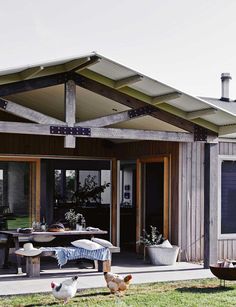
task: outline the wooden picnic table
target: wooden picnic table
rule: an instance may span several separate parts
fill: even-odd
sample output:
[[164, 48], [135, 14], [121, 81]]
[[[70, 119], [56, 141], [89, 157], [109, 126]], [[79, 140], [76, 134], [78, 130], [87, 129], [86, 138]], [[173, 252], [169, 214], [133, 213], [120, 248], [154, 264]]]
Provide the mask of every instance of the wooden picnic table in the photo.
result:
[[[3, 234], [7, 236], [7, 241], [6, 246], [4, 263], [4, 267], [8, 267], [8, 262], [9, 250], [11, 242], [13, 239], [15, 251], [16, 249], [17, 251], [20, 247], [20, 242], [19, 238], [24, 238], [38, 236], [46, 236], [65, 237], [69, 237], [71, 236], [80, 238], [83, 237], [88, 237], [90, 238], [95, 236], [96, 235], [106, 235], [107, 231], [102, 230], [90, 231], [84, 230], [80, 231], [74, 230], [68, 230], [58, 232], [40, 231], [34, 231], [31, 233], [24, 233], [18, 232], [15, 230], [0, 230], [0, 234]], [[17, 273], [20, 274], [22, 273], [21, 258], [19, 255], [16, 255]], [[43, 241], [41, 245], [43, 246]]]

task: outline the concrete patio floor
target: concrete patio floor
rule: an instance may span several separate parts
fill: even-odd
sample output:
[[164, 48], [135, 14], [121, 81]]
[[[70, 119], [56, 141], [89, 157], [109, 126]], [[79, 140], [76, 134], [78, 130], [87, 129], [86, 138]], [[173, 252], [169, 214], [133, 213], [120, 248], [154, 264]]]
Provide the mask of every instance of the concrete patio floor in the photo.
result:
[[[106, 285], [104, 280], [103, 273], [97, 271], [90, 266], [92, 265], [86, 262], [87, 268], [78, 268], [75, 262], [67, 263], [62, 269], [58, 269], [56, 259], [52, 259], [41, 263], [42, 270], [40, 278], [35, 279], [26, 277], [26, 274], [19, 275], [15, 274], [12, 267], [8, 270], [0, 269], [0, 296], [22, 294], [51, 292], [50, 285], [51, 281], [60, 282], [67, 278], [75, 275], [79, 275], [78, 284], [78, 290], [105, 287]], [[134, 284], [156, 282], [171, 281], [197, 279], [214, 278], [209, 269], [203, 269], [202, 265], [198, 264], [179, 262], [172, 266], [154, 266], [138, 258], [135, 254], [127, 253], [123, 253], [121, 254], [114, 254], [112, 265], [112, 272], [123, 275], [132, 274], [133, 278], [132, 283]]]

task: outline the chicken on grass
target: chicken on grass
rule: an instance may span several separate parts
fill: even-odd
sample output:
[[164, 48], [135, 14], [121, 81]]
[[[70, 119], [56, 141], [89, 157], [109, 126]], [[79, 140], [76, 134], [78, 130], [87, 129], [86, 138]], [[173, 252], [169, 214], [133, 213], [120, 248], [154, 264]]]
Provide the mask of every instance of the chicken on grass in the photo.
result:
[[132, 275], [128, 275], [124, 277], [120, 276], [120, 275], [109, 272], [105, 272], [104, 275], [107, 285], [112, 294], [116, 294], [121, 295], [119, 294], [124, 294], [125, 292], [129, 287], [129, 285], [132, 279]]
[[64, 304], [66, 304], [70, 298], [72, 298], [76, 295], [77, 289], [77, 282], [78, 276], [74, 276], [74, 277], [65, 280], [59, 284], [52, 282], [51, 283], [52, 293], [56, 299], [64, 300]]

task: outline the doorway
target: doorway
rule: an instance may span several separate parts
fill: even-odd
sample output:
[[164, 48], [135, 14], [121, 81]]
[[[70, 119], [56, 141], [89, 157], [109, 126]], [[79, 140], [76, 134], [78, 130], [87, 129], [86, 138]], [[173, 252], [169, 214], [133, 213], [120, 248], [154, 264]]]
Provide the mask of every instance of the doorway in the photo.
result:
[[[136, 241], [139, 242], [143, 229], [149, 230], [150, 225], [155, 226], [167, 239], [169, 236], [169, 202], [170, 186], [169, 182], [170, 174], [169, 176], [170, 170], [169, 166], [170, 164], [170, 156], [157, 156], [159, 157], [137, 159], [137, 185], [136, 228]], [[137, 251], [139, 251], [139, 244], [136, 245]]]

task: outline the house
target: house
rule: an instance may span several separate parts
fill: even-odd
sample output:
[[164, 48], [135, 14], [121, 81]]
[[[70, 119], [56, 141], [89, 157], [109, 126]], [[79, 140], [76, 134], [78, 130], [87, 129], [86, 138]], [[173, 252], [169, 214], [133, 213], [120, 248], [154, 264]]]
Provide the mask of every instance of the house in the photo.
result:
[[[17, 219], [8, 221], [8, 227], [20, 227], [45, 218], [48, 224], [59, 219], [72, 204], [72, 196], [78, 186], [89, 176], [93, 177], [98, 185], [108, 181], [112, 184], [103, 192], [100, 205], [82, 206], [78, 210], [86, 216], [87, 226], [95, 226], [108, 230], [110, 238], [114, 244], [140, 252], [139, 240], [143, 229], [151, 225], [156, 225], [172, 243], [180, 246], [182, 250], [181, 257], [186, 260], [197, 260], [204, 259], [205, 267], [218, 258], [234, 257], [234, 191], [233, 181], [235, 172], [234, 160], [236, 128], [236, 116], [230, 106], [233, 102], [207, 99], [194, 97], [148, 77], [95, 53], [90, 53], [79, 57], [2, 71], [0, 77], [0, 171], [1, 211], [13, 213]], [[224, 89], [223, 94], [227, 94], [228, 76], [222, 78]], [[226, 161], [224, 169], [220, 167], [222, 161]], [[228, 181], [232, 183], [229, 190]]]

